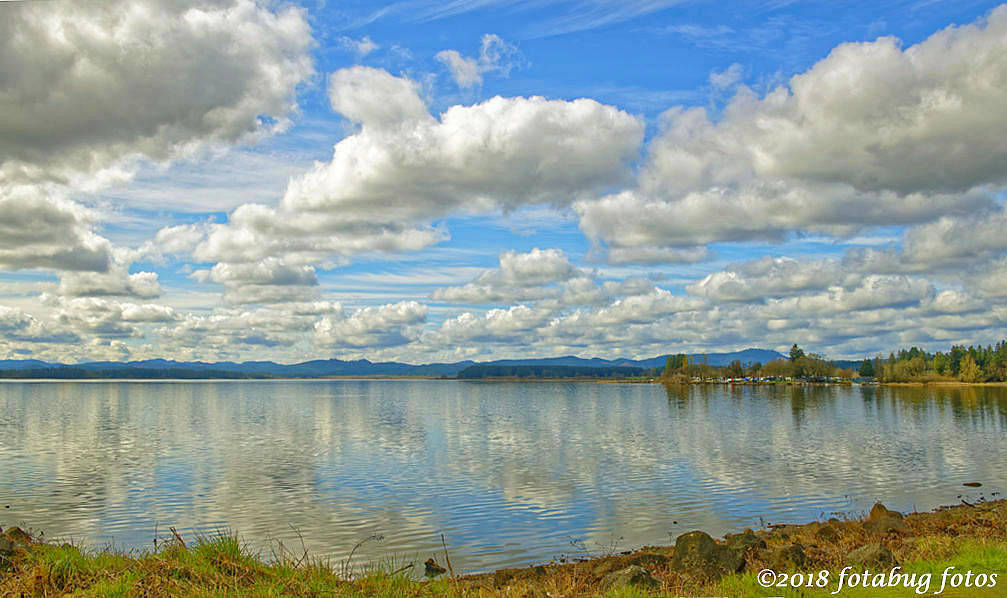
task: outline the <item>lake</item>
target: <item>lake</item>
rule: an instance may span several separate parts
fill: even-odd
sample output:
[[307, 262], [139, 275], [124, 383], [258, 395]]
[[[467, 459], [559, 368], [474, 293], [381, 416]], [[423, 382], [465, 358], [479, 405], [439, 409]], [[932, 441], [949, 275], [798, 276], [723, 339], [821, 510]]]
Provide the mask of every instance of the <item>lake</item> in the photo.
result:
[[[441, 562], [443, 533], [455, 570], [478, 571], [672, 542], [676, 535], [696, 528], [718, 535], [771, 522], [804, 522], [838, 513], [861, 514], [877, 500], [903, 512], [989, 497], [1007, 486], [1007, 388], [809, 387], [697, 386], [667, 389], [661, 385], [574, 383], [485, 383], [450, 381], [319, 381], [107, 382], [0, 382], [0, 526], [20, 525], [91, 546], [149, 548], [173, 526], [186, 538], [231, 528], [268, 560], [281, 546], [341, 562], [360, 541], [353, 561], [404, 562], [433, 555]], [[975, 480], [982, 488], [962, 487]]]

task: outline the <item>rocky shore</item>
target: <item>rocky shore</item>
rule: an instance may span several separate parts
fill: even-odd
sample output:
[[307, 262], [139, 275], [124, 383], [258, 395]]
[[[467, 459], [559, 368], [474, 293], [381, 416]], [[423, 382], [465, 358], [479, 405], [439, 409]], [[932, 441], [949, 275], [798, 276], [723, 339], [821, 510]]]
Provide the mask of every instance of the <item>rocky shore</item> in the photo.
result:
[[[673, 546], [658, 546], [571, 563], [557, 563], [458, 577], [430, 558], [425, 565], [429, 580], [415, 582], [410, 575], [413, 564], [395, 571], [372, 570], [360, 576], [305, 557], [266, 562], [247, 552], [235, 535], [187, 543], [177, 536], [154, 552], [137, 555], [86, 551], [68, 544], [47, 544], [15, 526], [0, 532], [0, 596], [101, 595], [370, 596], [516, 596], [546, 598], [560, 596], [830, 596], [913, 596], [917, 586], [908, 588], [836, 587], [840, 571], [879, 573], [903, 570], [934, 575], [934, 595], [940, 574], [950, 567], [984, 576], [985, 587], [949, 588], [941, 596], [1005, 596], [1007, 585], [1007, 500], [961, 504], [927, 513], [900, 514], [877, 503], [864, 518], [834, 519], [799, 525], [772, 525], [715, 539], [700, 530], [679, 535]], [[758, 583], [765, 570], [789, 576], [802, 575], [799, 588]], [[823, 587], [812, 582], [829, 580]]]
[[1007, 501], [1000, 500], [941, 508], [933, 512], [904, 515], [877, 503], [863, 519], [832, 519], [800, 525], [772, 525], [757, 531], [751, 529], [716, 540], [700, 530], [679, 535], [673, 546], [654, 546], [626, 554], [612, 555], [571, 564], [555, 564], [524, 569], [504, 569], [491, 574], [469, 577], [464, 580], [479, 587], [502, 589], [516, 582], [540, 582], [551, 576], [578, 578], [588, 587], [602, 590], [631, 585], [658, 591], [689, 592], [701, 588], [715, 589], [722, 578], [767, 570], [777, 573], [803, 573], [825, 571], [840, 571], [845, 567], [881, 572], [922, 557], [940, 556], [940, 551], [929, 551], [949, 538], [972, 539], [1007, 549]]

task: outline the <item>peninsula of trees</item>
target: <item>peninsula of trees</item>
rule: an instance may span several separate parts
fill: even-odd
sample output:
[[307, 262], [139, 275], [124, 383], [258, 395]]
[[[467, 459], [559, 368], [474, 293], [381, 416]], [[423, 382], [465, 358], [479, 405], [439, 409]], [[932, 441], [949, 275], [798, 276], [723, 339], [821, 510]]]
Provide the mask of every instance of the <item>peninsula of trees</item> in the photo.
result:
[[1007, 339], [994, 345], [982, 346], [954, 346], [947, 352], [928, 353], [916, 347], [890, 353], [888, 357], [867, 358], [860, 362], [832, 362], [815, 353], [807, 354], [796, 344], [792, 346], [786, 359], [773, 360], [765, 364], [759, 363], [743, 364], [736, 360], [723, 368], [699, 363], [690, 363], [689, 356], [682, 354], [669, 356], [665, 366], [659, 373], [661, 380], [669, 382], [683, 382], [714, 379], [793, 380], [827, 381], [859, 378], [886, 382], [953, 382], [978, 383], [1007, 381]]

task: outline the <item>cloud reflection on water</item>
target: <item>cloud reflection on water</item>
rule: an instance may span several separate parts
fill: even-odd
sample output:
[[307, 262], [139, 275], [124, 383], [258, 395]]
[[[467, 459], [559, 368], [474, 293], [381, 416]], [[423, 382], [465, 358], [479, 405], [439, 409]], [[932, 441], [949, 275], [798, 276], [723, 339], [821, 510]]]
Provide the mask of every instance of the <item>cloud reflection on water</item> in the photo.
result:
[[234, 528], [268, 557], [270, 538], [299, 549], [301, 536], [311, 553], [341, 560], [357, 542], [379, 532], [385, 541], [366, 544], [354, 557], [363, 561], [397, 555], [411, 558], [439, 550], [441, 531], [447, 537], [457, 569], [481, 569], [526, 563], [579, 552], [570, 539], [581, 540], [590, 551], [663, 542], [696, 527], [718, 534], [770, 520], [809, 520], [835, 511], [864, 511], [877, 499], [903, 511], [955, 502], [963, 481], [982, 481], [986, 492], [1007, 487], [1007, 388], [861, 388], [673, 387], [579, 383], [498, 384], [420, 381], [193, 382], [189, 383], [0, 383], [0, 500], [12, 506], [0, 516], [2, 526], [21, 524], [94, 545], [111, 542], [128, 547], [150, 547], [156, 525], [162, 531], [173, 524], [185, 535]]

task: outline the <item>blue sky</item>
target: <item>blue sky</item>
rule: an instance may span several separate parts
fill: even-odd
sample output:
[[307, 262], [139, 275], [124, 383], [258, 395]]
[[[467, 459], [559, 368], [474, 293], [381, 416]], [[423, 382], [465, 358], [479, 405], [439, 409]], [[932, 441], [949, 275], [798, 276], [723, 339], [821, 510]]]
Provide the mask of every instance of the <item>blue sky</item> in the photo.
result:
[[117, 0], [110, 3], [0, 2], [0, 51], [15, 58], [0, 64], [0, 200], [7, 222], [0, 226], [0, 359], [33, 357], [69, 362], [104, 359], [300, 360], [331, 357], [420, 362], [560, 355], [645, 357], [669, 352], [788, 347], [793, 341], [832, 357], [858, 357], [913, 344], [934, 349], [1004, 337], [1007, 245], [1002, 241], [1007, 83], [1007, 10], [988, 2], [709, 2], [676, 0], [303, 2]]

